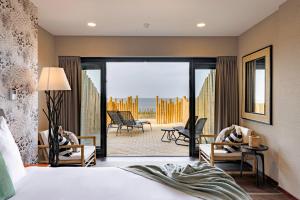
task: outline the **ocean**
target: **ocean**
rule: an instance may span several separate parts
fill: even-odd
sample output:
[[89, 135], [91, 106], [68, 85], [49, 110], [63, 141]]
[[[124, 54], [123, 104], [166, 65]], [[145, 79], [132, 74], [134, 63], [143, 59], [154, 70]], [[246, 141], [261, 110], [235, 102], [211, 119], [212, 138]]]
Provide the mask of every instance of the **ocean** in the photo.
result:
[[[139, 98], [139, 112], [147, 111], [152, 110], [154, 112], [156, 112], [156, 98]], [[172, 99], [173, 102], [175, 102], [176, 98], [163, 98], [164, 100], [169, 99], [167, 100]], [[122, 100], [127, 100], [126, 98]], [[120, 98], [117, 99], [120, 100]]]
[[156, 110], [156, 99], [154, 98], [139, 98], [139, 112], [142, 112], [146, 110], [152, 110], [154, 113]]
[[[154, 113], [156, 110], [156, 99], [154, 98], [139, 98], [139, 112], [147, 111], [152, 110]], [[122, 99], [125, 101], [127, 101], [127, 98], [117, 98], [118, 101]], [[133, 100], [134, 102], [134, 97]]]

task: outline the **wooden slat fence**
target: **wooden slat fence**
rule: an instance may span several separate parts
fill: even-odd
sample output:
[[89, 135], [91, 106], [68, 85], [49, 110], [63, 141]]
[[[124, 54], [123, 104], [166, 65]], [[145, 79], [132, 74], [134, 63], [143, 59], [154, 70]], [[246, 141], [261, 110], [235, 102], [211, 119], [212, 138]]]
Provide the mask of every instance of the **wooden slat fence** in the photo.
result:
[[[183, 98], [176, 97], [175, 100], [169, 99], [165, 99], [159, 98], [157, 95], [156, 100], [156, 109], [155, 114], [156, 122], [159, 124], [178, 123], [180, 122], [185, 123], [188, 118], [189, 114], [189, 103], [188, 99], [184, 96]], [[135, 119], [139, 119], [139, 117], [142, 117], [138, 107], [139, 103], [139, 99], [137, 95], [136, 98], [132, 98], [132, 96], [130, 96], [126, 98], [128, 99], [113, 99], [111, 96], [108, 100], [107, 105], [107, 110], [110, 111], [131, 111]], [[109, 116], [107, 116], [107, 122], [108, 124], [112, 121], [111, 120]], [[151, 112], [150, 110], [149, 113]]]
[[81, 111], [81, 134], [95, 133], [99, 132], [100, 128], [100, 94], [97, 89], [94, 85], [92, 81], [87, 75], [85, 71], [82, 71], [82, 90]]
[[206, 134], [213, 134], [214, 132], [214, 125], [215, 105], [215, 72], [213, 69], [210, 74], [207, 76], [199, 93], [197, 97], [196, 98], [196, 115], [200, 118], [207, 118], [206, 124], [205, 124], [203, 132]]
[[[131, 111], [131, 112], [136, 120], [137, 119], [139, 118], [138, 107], [138, 102], [139, 100], [137, 95], [135, 99], [132, 98], [132, 96], [128, 96], [126, 100], [124, 99], [112, 99], [114, 98], [110, 97], [107, 103], [107, 110], [110, 111]], [[107, 123], [109, 124], [111, 121], [110, 117], [108, 115], [107, 117]]]
[[156, 100], [156, 120], [157, 124], [180, 123], [178, 122], [184, 123], [186, 122], [189, 116], [189, 103], [188, 99], [184, 96], [184, 97], [180, 99], [181, 98], [176, 97], [176, 99], [165, 99], [159, 98], [157, 95]]

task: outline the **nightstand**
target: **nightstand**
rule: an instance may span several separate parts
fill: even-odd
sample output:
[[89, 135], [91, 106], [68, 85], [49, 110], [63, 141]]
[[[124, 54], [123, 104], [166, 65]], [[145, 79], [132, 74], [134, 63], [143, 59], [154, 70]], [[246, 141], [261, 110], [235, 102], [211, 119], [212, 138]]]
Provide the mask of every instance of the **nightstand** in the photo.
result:
[[262, 173], [263, 185], [265, 182], [264, 164], [264, 154], [261, 152], [269, 150], [268, 149], [268, 146], [262, 145], [261, 145], [258, 147], [251, 147], [248, 145], [241, 145], [241, 151], [242, 153], [241, 158], [240, 175], [241, 176], [242, 176], [243, 168], [244, 157], [247, 155], [252, 155], [255, 157], [256, 161], [256, 183], [258, 187], [259, 185], [259, 177], [258, 164], [259, 158], [261, 159]]

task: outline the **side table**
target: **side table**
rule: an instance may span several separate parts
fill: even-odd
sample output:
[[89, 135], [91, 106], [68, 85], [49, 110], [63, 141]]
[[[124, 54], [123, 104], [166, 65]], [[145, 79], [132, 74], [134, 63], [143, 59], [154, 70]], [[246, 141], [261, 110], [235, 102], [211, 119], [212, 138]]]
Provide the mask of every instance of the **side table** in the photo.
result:
[[258, 147], [251, 147], [248, 145], [241, 145], [241, 153], [242, 151], [241, 157], [240, 174], [241, 177], [242, 175], [243, 169], [243, 165], [244, 159], [246, 155], [252, 155], [255, 157], [256, 161], [256, 183], [258, 187], [259, 185], [259, 175], [258, 164], [259, 158], [260, 158], [262, 166], [262, 173], [263, 185], [265, 182], [264, 163], [264, 154], [261, 152], [269, 150], [268, 149], [268, 146], [262, 145], [261, 145]]
[[[161, 141], [164, 142], [171, 142], [171, 141], [176, 139], [176, 136], [174, 135], [175, 131], [175, 129], [171, 128], [164, 128], [160, 130], [164, 132], [162, 138], [161, 136]], [[166, 134], [166, 139], [164, 139], [164, 138]]]

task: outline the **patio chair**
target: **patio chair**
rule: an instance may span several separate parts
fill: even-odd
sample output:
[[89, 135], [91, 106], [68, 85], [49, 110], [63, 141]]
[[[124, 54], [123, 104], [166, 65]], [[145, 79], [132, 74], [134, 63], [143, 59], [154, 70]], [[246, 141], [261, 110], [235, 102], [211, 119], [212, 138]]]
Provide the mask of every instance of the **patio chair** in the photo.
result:
[[117, 112], [119, 111], [107, 111], [108, 114], [111, 120], [111, 122], [108, 126], [108, 128], [113, 128], [113, 125], [116, 125], [117, 126], [117, 130], [116, 134], [118, 134], [119, 130], [122, 128], [123, 122], [119, 113]]
[[[190, 133], [189, 129], [183, 129], [178, 131], [179, 136], [176, 138], [175, 143], [178, 145], [184, 146], [188, 146], [188, 145], [180, 143], [178, 143], [178, 141], [189, 142], [190, 137]], [[201, 118], [196, 122], [195, 129], [195, 135], [196, 143], [199, 144], [199, 140], [200, 134], [202, 134], [204, 126], [207, 120], [207, 118]]]
[[[185, 125], [186, 126], [178, 126], [172, 128], [177, 131], [181, 131], [185, 129], [189, 129], [190, 125], [190, 119], [189, 117]], [[195, 122], [197, 122], [198, 116], [195, 116]]]
[[134, 128], [141, 129], [144, 134], [144, 132], [143, 123], [139, 122], [140, 121], [135, 120], [131, 112], [129, 111], [119, 111], [116, 113], [118, 113], [122, 122], [121, 129], [122, 127], [122, 126], [126, 126], [127, 130], [128, 133], [130, 127], [132, 131]]
[[126, 119], [130, 119], [128, 120], [133, 121], [137, 124], [141, 124], [142, 126], [146, 125], [146, 124], [150, 126], [151, 132], [152, 130], [152, 126], [150, 121], [144, 120], [135, 120], [131, 112], [129, 111], [119, 111], [120, 115], [121, 113], [121, 118], [124, 114], [125, 118]]

